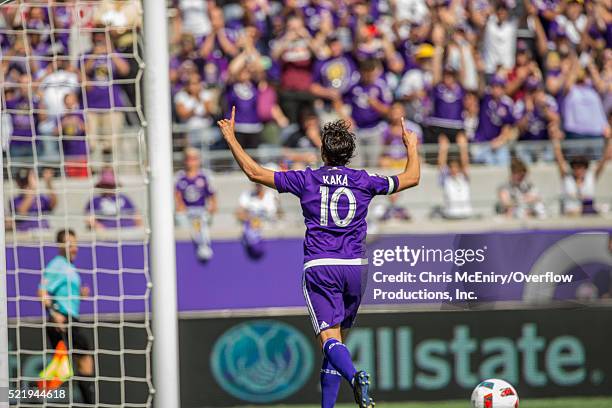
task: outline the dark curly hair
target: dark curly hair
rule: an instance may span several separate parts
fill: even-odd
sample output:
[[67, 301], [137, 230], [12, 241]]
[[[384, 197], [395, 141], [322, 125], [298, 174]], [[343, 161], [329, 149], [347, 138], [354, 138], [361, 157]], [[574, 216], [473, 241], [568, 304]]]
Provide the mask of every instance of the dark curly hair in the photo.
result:
[[326, 165], [335, 166], [345, 166], [353, 158], [356, 148], [355, 135], [349, 130], [350, 124], [343, 120], [339, 120], [327, 123], [323, 127], [321, 138], [322, 143], [321, 152], [322, 158]]

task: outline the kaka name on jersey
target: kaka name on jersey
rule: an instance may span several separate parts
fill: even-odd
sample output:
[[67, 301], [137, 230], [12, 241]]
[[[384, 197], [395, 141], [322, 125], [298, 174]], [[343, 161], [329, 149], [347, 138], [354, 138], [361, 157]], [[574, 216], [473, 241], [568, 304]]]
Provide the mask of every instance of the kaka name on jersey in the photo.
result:
[[338, 174], [334, 175], [326, 175], [322, 176], [324, 185], [325, 184], [326, 184], [348, 186], [348, 180], [347, 175]]

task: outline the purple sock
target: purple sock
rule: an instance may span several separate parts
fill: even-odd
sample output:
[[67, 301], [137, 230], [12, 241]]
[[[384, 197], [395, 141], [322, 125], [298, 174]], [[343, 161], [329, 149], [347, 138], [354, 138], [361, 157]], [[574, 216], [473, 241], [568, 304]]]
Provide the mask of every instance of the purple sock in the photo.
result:
[[323, 408], [333, 408], [335, 404], [338, 394], [342, 378], [341, 374], [331, 365], [326, 357], [324, 357], [321, 370], [320, 379], [322, 395], [321, 406]]
[[343, 343], [334, 338], [328, 338], [323, 345], [323, 352], [330, 364], [352, 385], [354, 375], [357, 371], [354, 366], [349, 351]]

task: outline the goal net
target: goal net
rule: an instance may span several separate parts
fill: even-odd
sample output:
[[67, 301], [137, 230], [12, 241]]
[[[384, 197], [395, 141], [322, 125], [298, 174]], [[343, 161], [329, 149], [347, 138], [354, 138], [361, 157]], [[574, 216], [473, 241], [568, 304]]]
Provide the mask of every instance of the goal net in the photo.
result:
[[3, 155], [8, 307], [10, 389], [14, 391], [10, 403], [19, 406], [64, 406], [139, 407], [150, 406], [152, 393], [150, 352], [152, 345], [149, 314], [148, 218], [146, 155], [141, 98], [141, 79], [143, 72], [141, 27], [142, 11], [140, 1], [84, 1], [20, 0], [0, 3], [1, 91], [1, 123]]

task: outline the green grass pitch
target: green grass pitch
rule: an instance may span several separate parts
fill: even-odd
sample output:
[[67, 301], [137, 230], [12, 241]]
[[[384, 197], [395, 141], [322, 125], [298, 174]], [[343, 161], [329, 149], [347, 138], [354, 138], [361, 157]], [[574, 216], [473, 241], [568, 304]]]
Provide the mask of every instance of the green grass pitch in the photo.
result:
[[[612, 408], [612, 397], [572, 397], [570, 398], [540, 399], [528, 399], [520, 401], [520, 408]], [[376, 403], [376, 408], [470, 408], [470, 402], [466, 400], [458, 401], [422, 402], [390, 403], [380, 402]], [[314, 405], [275, 405], [274, 408], [317, 408], [320, 406]], [[354, 408], [356, 404], [337, 404], [335, 408]]]

